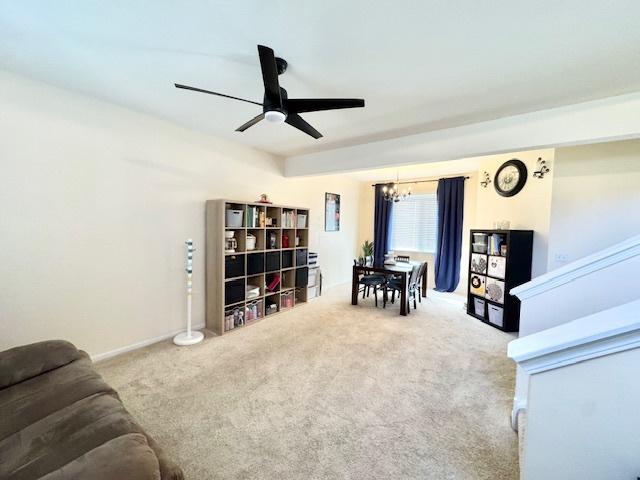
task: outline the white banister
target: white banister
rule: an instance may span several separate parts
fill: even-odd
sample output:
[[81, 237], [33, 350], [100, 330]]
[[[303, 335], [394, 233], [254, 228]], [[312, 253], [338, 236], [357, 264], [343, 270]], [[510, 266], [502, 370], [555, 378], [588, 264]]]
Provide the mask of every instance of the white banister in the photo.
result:
[[512, 359], [530, 375], [561, 367], [597, 357], [640, 347], [640, 299], [610, 309], [514, 340], [508, 345], [508, 356]]
[[640, 235], [636, 235], [610, 247], [577, 260], [569, 264], [537, 277], [526, 283], [512, 289], [510, 293], [523, 300], [536, 296], [587, 275], [633, 257], [640, 255]]

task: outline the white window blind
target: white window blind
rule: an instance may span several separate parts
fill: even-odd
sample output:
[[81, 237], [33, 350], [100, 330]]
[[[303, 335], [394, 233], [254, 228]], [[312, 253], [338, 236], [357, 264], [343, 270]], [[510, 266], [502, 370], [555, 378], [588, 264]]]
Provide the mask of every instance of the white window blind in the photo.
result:
[[404, 200], [393, 204], [391, 222], [391, 249], [399, 251], [435, 252], [437, 231], [437, 195], [433, 194], [422, 194], [412, 195]]

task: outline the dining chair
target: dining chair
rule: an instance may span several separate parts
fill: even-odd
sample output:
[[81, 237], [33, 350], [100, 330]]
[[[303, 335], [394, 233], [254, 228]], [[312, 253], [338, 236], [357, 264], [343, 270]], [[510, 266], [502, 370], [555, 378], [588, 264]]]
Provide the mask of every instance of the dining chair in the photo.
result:
[[[414, 304], [414, 309], [417, 309], [417, 302], [416, 295], [418, 290], [417, 285], [422, 264], [418, 264], [413, 267], [408, 280], [407, 291], [407, 312], [410, 313], [410, 305], [412, 299]], [[403, 287], [401, 278], [391, 278], [384, 284], [383, 295], [383, 308], [386, 308], [386, 303], [389, 288], [392, 292], [392, 303], [394, 303], [396, 290], [398, 293], [399, 298]]]
[[[383, 289], [386, 282], [386, 277], [382, 274], [377, 274], [367, 273], [367, 270], [364, 270], [364, 276], [360, 277], [358, 282], [360, 286], [358, 291], [358, 295], [362, 291], [362, 298], [369, 297], [371, 288], [373, 288], [373, 292], [375, 300], [375, 306], [378, 307], [378, 297], [377, 299], [378, 288]], [[354, 259], [354, 265], [357, 265], [357, 261]], [[366, 266], [372, 266], [371, 264]]]
[[423, 262], [420, 266], [420, 270], [418, 276], [416, 288], [417, 288], [418, 300], [421, 304], [422, 290], [422, 281], [423, 277], [428, 274], [427, 273], [428, 264], [427, 262]]

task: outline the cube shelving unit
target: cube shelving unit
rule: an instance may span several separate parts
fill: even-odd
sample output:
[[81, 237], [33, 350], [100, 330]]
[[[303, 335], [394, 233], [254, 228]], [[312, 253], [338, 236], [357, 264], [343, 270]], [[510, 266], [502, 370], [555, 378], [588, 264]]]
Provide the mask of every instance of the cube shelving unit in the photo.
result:
[[470, 237], [469, 274], [467, 313], [472, 316], [498, 329], [509, 332], [519, 331], [520, 301], [517, 297], [510, 295], [509, 291], [531, 279], [533, 236], [535, 232], [528, 230], [471, 230]]
[[[206, 325], [208, 329], [220, 335], [263, 319], [277, 313], [288, 310], [307, 302], [309, 222], [309, 208], [219, 199], [206, 201]], [[237, 244], [234, 252], [226, 251], [225, 232], [232, 232]], [[247, 239], [255, 236], [255, 244]]]

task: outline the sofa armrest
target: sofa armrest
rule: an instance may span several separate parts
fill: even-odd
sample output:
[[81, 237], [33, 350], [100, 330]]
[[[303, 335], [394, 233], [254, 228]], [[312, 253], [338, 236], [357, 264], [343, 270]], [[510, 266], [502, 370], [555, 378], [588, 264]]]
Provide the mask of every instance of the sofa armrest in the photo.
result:
[[0, 353], [0, 389], [16, 384], [68, 364], [85, 356], [74, 345], [66, 341], [58, 340], [40, 342], [13, 348]]
[[184, 474], [181, 468], [170, 458], [166, 454], [156, 441], [149, 435], [145, 433], [148, 444], [154, 452], [158, 460], [161, 474], [161, 480], [184, 480]]
[[59, 480], [80, 479], [103, 480], [158, 480], [160, 476], [158, 461], [153, 451], [148, 445], [145, 438], [142, 434], [135, 434], [131, 433], [112, 439], [97, 447], [64, 466], [40, 478], [39, 480]]

